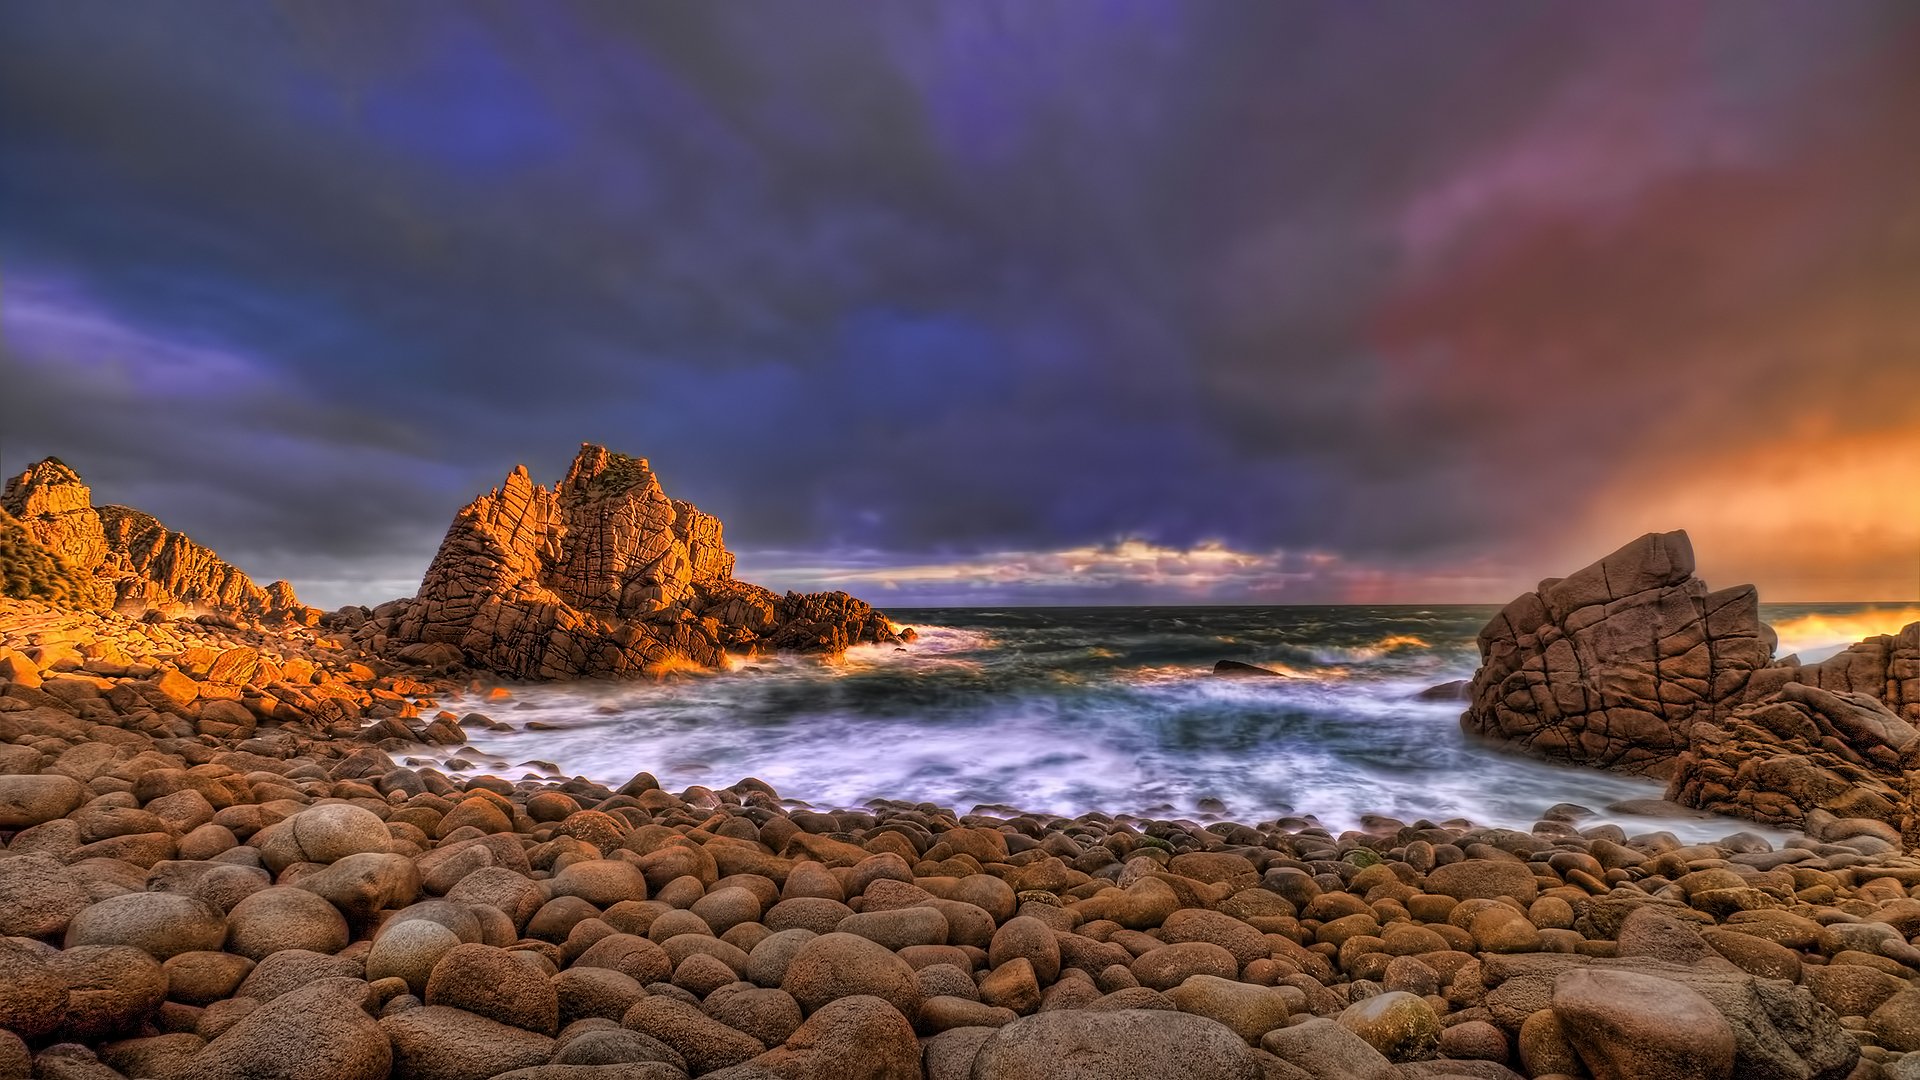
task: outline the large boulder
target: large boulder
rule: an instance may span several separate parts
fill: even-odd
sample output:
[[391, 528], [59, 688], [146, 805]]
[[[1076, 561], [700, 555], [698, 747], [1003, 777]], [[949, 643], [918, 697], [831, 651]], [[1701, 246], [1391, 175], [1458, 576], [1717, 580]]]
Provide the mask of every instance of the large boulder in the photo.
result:
[[1733, 1073], [1736, 1046], [1732, 1024], [1695, 990], [1657, 977], [1631, 971], [1576, 969], [1561, 974], [1554, 983], [1551, 1008], [1566, 1038], [1596, 1080], [1727, 1080]]
[[1693, 553], [1684, 532], [1646, 535], [1565, 579], [1551, 579], [1507, 605], [1479, 634], [1482, 664], [1471, 684], [1463, 730], [1539, 756], [1660, 777], [1669, 781], [1667, 797], [1684, 805], [1738, 815], [1784, 828], [1805, 829], [1816, 814], [1866, 823], [1869, 832], [1920, 845], [1920, 805], [1906, 778], [1920, 766], [1920, 624], [1862, 641], [1817, 665], [1774, 659], [1775, 633], [1759, 619], [1757, 592], [1749, 585], [1712, 592], [1694, 575]]
[[1550, 579], [1508, 604], [1478, 635], [1482, 664], [1472, 682], [1462, 728], [1538, 756], [1666, 777], [1687, 743], [1692, 721], [1712, 717], [1738, 701], [1753, 671], [1770, 665], [1776, 640], [1759, 616], [1757, 592], [1747, 585], [1712, 593], [1694, 574], [1694, 552], [1684, 531], [1645, 535], [1566, 578]]
[[734, 556], [725, 548], [720, 520], [666, 496], [647, 461], [584, 444], [563, 482], [551, 489], [533, 484], [525, 467], [517, 467], [500, 486], [459, 511], [415, 598], [389, 616], [370, 621], [355, 633], [366, 644], [377, 642], [398, 654], [421, 644], [448, 644], [473, 665], [519, 678], [634, 677], [682, 663], [717, 666], [725, 653], [770, 649], [837, 652], [857, 643], [897, 641], [886, 617], [845, 593], [777, 594], [733, 579]]

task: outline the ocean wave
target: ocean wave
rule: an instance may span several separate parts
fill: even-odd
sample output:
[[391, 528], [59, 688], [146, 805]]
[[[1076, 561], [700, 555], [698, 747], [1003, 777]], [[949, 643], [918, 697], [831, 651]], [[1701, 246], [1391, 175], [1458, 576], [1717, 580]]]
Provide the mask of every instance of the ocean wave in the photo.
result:
[[[860, 646], [836, 664], [809, 657], [761, 657], [733, 663], [735, 674], [638, 684], [549, 685], [518, 688], [514, 705], [494, 714], [516, 730], [475, 732], [477, 746], [418, 749], [422, 760], [461, 759], [510, 779], [526, 771], [586, 776], [615, 785], [644, 769], [668, 787], [723, 786], [756, 775], [788, 797], [824, 806], [857, 806], [875, 797], [930, 801], [964, 812], [979, 804], [1067, 815], [1093, 810], [1158, 817], [1254, 821], [1311, 814], [1335, 830], [1358, 826], [1369, 813], [1527, 828], [1549, 805], [1572, 802], [1595, 807], [1662, 794], [1659, 783], [1502, 754], [1461, 737], [1458, 703], [1409, 700], [1424, 687], [1472, 672], [1471, 648], [1462, 646], [1484, 617], [1465, 610], [1419, 630], [1393, 613], [1227, 609], [1170, 619], [1112, 608], [1066, 611], [932, 612], [927, 620], [900, 619], [920, 634], [912, 646]], [[1684, 838], [1712, 840], [1746, 826], [1729, 820], [1686, 824], [1620, 819], [1629, 832], [1671, 827]], [[1222, 679], [1210, 674], [1214, 661], [1231, 656], [1292, 676], [1278, 679]]]
[[1309, 650], [1317, 662], [1329, 664], [1350, 664], [1376, 661], [1398, 652], [1423, 651], [1432, 648], [1427, 640], [1411, 634], [1395, 633], [1386, 635], [1367, 644], [1346, 647], [1334, 646], [1320, 646]]

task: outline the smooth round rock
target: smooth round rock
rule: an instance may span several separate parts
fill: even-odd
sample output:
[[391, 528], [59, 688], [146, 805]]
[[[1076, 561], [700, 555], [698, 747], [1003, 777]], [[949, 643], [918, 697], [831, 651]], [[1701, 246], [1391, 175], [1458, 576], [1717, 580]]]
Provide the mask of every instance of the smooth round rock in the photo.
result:
[[350, 940], [350, 931], [345, 918], [335, 906], [319, 895], [295, 886], [275, 886], [249, 895], [234, 907], [228, 918], [227, 950], [256, 961], [280, 950], [297, 949], [326, 954], [336, 953], [345, 948]]
[[883, 946], [854, 934], [830, 933], [807, 940], [788, 962], [780, 987], [795, 998], [808, 1014], [837, 998], [859, 995], [868, 995], [881, 998], [909, 1018], [916, 1017], [920, 998], [917, 979], [912, 968]]
[[1557, 975], [1552, 992], [1552, 1009], [1570, 1043], [1596, 1080], [1726, 1080], [1732, 1076], [1736, 1045], [1735, 1034], [1726, 1017], [1698, 992], [1681, 984], [1632, 971], [1577, 968]]
[[559, 1007], [557, 993], [548, 978], [507, 950], [482, 944], [461, 944], [448, 951], [433, 968], [424, 997], [426, 1004], [450, 1006], [523, 1029], [551, 1036], [558, 1031]]
[[366, 957], [366, 976], [371, 981], [393, 977], [404, 979], [414, 994], [423, 995], [434, 967], [449, 952], [463, 943], [458, 935], [439, 923], [423, 919], [415, 919], [387, 926], [373, 943]]
[[81, 945], [125, 945], [137, 948], [162, 961], [183, 952], [220, 950], [228, 934], [228, 921], [215, 907], [180, 893], [140, 892], [111, 897], [86, 907], [73, 917], [66, 930], [65, 947]]
[[1204, 1018], [1171, 1011], [1147, 1010], [1090, 1011], [1056, 1010], [1024, 1018], [999, 1028], [982, 1042], [973, 1063], [972, 1076], [1003, 1080], [1165, 1080], [1176, 1076], [1186, 1080], [1253, 1080], [1261, 1074], [1251, 1048], [1225, 1026]]
[[1337, 1018], [1338, 1023], [1360, 1037], [1390, 1060], [1397, 1063], [1426, 1060], [1435, 1055], [1440, 1035], [1440, 1022], [1431, 1005], [1425, 999], [1395, 990], [1348, 1005]]

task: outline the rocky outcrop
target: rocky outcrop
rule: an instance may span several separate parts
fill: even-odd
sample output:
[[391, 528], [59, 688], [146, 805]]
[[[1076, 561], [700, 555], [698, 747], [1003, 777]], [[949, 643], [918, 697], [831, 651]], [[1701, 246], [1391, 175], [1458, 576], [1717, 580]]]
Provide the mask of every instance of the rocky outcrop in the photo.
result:
[[1687, 744], [1689, 727], [1697, 718], [1717, 716], [1742, 699], [1752, 673], [1770, 665], [1776, 638], [1759, 617], [1757, 592], [1749, 585], [1711, 593], [1695, 575], [1692, 547], [1684, 532], [1645, 535], [1569, 577], [1543, 581], [1538, 589], [1513, 600], [1478, 635], [1482, 664], [1469, 689], [1470, 705], [1461, 723], [1467, 732], [1498, 739], [1538, 756], [1665, 777]]
[[721, 521], [665, 494], [646, 461], [585, 444], [562, 482], [552, 489], [534, 484], [522, 465], [500, 486], [460, 510], [413, 600], [382, 606], [355, 634], [377, 652], [429, 664], [456, 660], [511, 677], [546, 679], [637, 676], [685, 664], [719, 666], [727, 655], [772, 650], [839, 652], [854, 644], [897, 640], [885, 617], [843, 592], [782, 595], [733, 579], [734, 558], [724, 545]]
[[212, 614], [276, 621], [313, 621], [319, 613], [300, 604], [286, 581], [276, 582], [264, 589], [212, 551], [139, 510], [113, 505], [94, 507], [90, 490], [75, 471], [56, 458], [46, 458], [6, 482], [0, 506], [42, 548], [81, 583], [69, 600], [77, 606], [114, 610], [133, 616], [155, 611], [169, 617]]
[[1759, 618], [1757, 592], [1749, 585], [1711, 593], [1695, 575], [1691, 548], [1684, 533], [1648, 534], [1567, 579], [1551, 579], [1507, 606], [1480, 634], [1482, 664], [1473, 681], [1462, 728], [1535, 755], [1662, 777], [1674, 802], [1785, 827], [1920, 846], [1920, 624], [1863, 641], [1819, 664], [1771, 659], [1776, 637]]

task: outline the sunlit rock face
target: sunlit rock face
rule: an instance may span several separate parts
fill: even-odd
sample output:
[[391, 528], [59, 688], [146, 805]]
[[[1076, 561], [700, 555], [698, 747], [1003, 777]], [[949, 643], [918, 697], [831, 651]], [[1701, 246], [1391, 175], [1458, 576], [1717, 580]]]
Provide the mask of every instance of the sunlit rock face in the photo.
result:
[[557, 488], [534, 485], [524, 467], [515, 468], [502, 485], [461, 509], [413, 600], [381, 609], [360, 636], [409, 659], [464, 662], [512, 677], [548, 679], [637, 676], [683, 663], [719, 666], [727, 655], [770, 649], [837, 653], [855, 644], [896, 640], [885, 617], [844, 592], [782, 595], [733, 579], [734, 556], [726, 550], [720, 520], [666, 496], [647, 461], [586, 444]]
[[1751, 585], [1712, 592], [1695, 576], [1692, 548], [1684, 532], [1648, 534], [1565, 579], [1550, 579], [1508, 605], [1479, 634], [1482, 665], [1471, 684], [1463, 729], [1539, 756], [1666, 778], [1670, 800], [1789, 828], [1859, 830], [1861, 821], [1876, 823], [1877, 835], [1920, 844], [1920, 811], [1909, 779], [1920, 773], [1920, 624], [1863, 641], [1817, 665], [1772, 658], [1776, 636], [1758, 616], [1758, 596]]
[[212, 551], [139, 510], [113, 505], [94, 507], [89, 489], [74, 470], [56, 458], [47, 458], [8, 480], [0, 504], [35, 540], [87, 584], [75, 602], [81, 606], [111, 608], [133, 616], [152, 611], [171, 617], [208, 613], [258, 619], [310, 621], [319, 614], [301, 605], [289, 584], [282, 581], [263, 588]]

